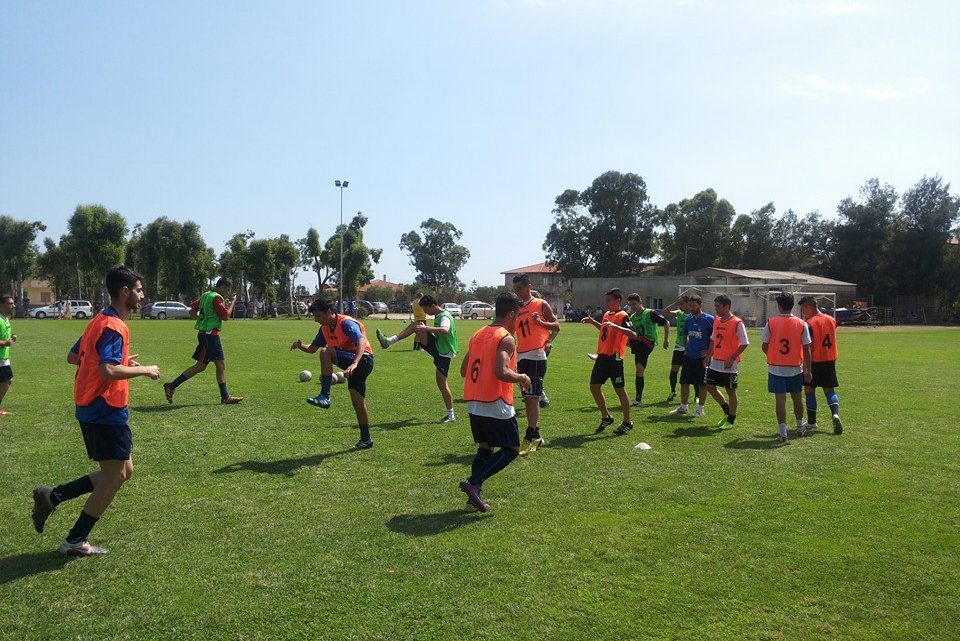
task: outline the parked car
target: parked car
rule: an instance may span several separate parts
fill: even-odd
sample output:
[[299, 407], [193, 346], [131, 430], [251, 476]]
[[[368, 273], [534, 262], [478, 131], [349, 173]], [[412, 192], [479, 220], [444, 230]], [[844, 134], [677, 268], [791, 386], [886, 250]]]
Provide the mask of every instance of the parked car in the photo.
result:
[[370, 302], [372, 303], [374, 309], [374, 313], [379, 314], [384, 314], [388, 312], [388, 308], [387, 303], [375, 301]]
[[462, 318], [462, 309], [460, 305], [455, 303], [443, 303], [442, 306], [443, 309], [450, 312], [453, 317], [458, 318]]
[[355, 303], [356, 308], [364, 307], [369, 315], [374, 313], [374, 308], [373, 304], [369, 301], [365, 300], [356, 300]]
[[164, 320], [168, 318], [190, 318], [190, 307], [178, 301], [156, 301], [144, 307], [142, 316], [146, 318], [155, 318], [159, 320]]
[[65, 313], [67, 304], [69, 303], [72, 318], [83, 319], [91, 318], [94, 314], [94, 310], [90, 301], [82, 300], [62, 300], [55, 303], [33, 309], [29, 311], [29, 316], [36, 319], [53, 318], [61, 318]]
[[[308, 312], [308, 307], [303, 301], [294, 301], [294, 314], [299, 315], [306, 315]], [[278, 315], [289, 315], [290, 307], [288, 300], [280, 303], [276, 307]]]
[[390, 305], [390, 311], [397, 313], [412, 313], [412, 304], [409, 302], [393, 301]]
[[254, 304], [248, 304], [242, 301], [237, 301], [234, 306], [233, 312], [231, 318], [252, 318]]
[[461, 309], [463, 318], [480, 319], [493, 319], [495, 312], [494, 306], [486, 303], [469, 301], [464, 303]]
[[472, 300], [468, 300], [461, 304], [461, 306], [462, 310], [469, 305], [478, 304], [484, 302], [482, 301]]

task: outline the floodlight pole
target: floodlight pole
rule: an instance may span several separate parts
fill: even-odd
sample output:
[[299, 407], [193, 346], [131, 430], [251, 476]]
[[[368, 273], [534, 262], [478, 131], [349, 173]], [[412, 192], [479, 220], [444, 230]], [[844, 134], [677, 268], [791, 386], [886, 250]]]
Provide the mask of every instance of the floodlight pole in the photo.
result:
[[348, 187], [350, 181], [337, 179], [335, 182], [335, 186], [340, 189], [340, 224], [339, 228], [340, 234], [340, 264], [338, 276], [339, 313], [344, 313], [343, 302], [343, 265], [344, 243], [343, 212], [343, 190]]
[[688, 274], [687, 265], [687, 261], [688, 253], [690, 249], [698, 250], [702, 249], [701, 247], [685, 246], [684, 259], [684, 275]]

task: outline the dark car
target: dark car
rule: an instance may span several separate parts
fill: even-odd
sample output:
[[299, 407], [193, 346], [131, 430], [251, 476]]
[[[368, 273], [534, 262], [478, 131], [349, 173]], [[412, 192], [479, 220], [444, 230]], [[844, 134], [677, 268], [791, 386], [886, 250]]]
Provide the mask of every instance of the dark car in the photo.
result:
[[254, 305], [241, 301], [236, 301], [231, 318], [252, 318]]

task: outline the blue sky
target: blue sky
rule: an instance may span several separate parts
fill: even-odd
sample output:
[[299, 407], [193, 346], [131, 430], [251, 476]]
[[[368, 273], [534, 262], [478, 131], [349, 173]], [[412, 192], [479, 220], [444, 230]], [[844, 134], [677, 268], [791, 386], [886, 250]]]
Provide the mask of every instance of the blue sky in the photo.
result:
[[122, 213], [131, 225], [161, 216], [196, 221], [217, 252], [232, 233], [250, 228], [261, 238], [285, 233], [299, 239], [310, 225], [331, 234], [340, 214], [336, 177], [351, 180], [343, 199], [346, 217], [360, 209], [369, 217], [367, 244], [385, 249], [378, 273], [408, 283], [415, 273], [398, 247], [399, 237], [430, 216], [457, 224], [472, 255], [460, 279], [493, 285], [505, 269], [540, 261], [553, 200], [565, 188], [583, 189], [603, 170], [633, 171], [645, 177], [653, 203], [663, 206], [711, 186], [743, 213], [774, 200], [779, 210], [835, 212], [837, 202], [874, 176], [905, 190], [925, 173], [960, 181], [957, 2], [681, 0], [450, 0], [431, 2], [46, 2], [4, 2], [0, 15], [0, 213], [45, 222], [57, 238], [77, 203], [99, 202]]

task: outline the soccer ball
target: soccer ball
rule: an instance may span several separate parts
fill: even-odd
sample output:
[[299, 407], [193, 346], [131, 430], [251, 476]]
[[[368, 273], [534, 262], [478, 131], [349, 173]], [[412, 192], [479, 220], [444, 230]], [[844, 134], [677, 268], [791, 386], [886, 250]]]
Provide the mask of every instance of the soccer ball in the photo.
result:
[[304, 370], [299, 373], [299, 378], [300, 382], [309, 382], [312, 378], [312, 373], [308, 370]]
[[341, 384], [347, 382], [343, 372], [334, 372], [332, 376], [333, 377], [332, 384]]

